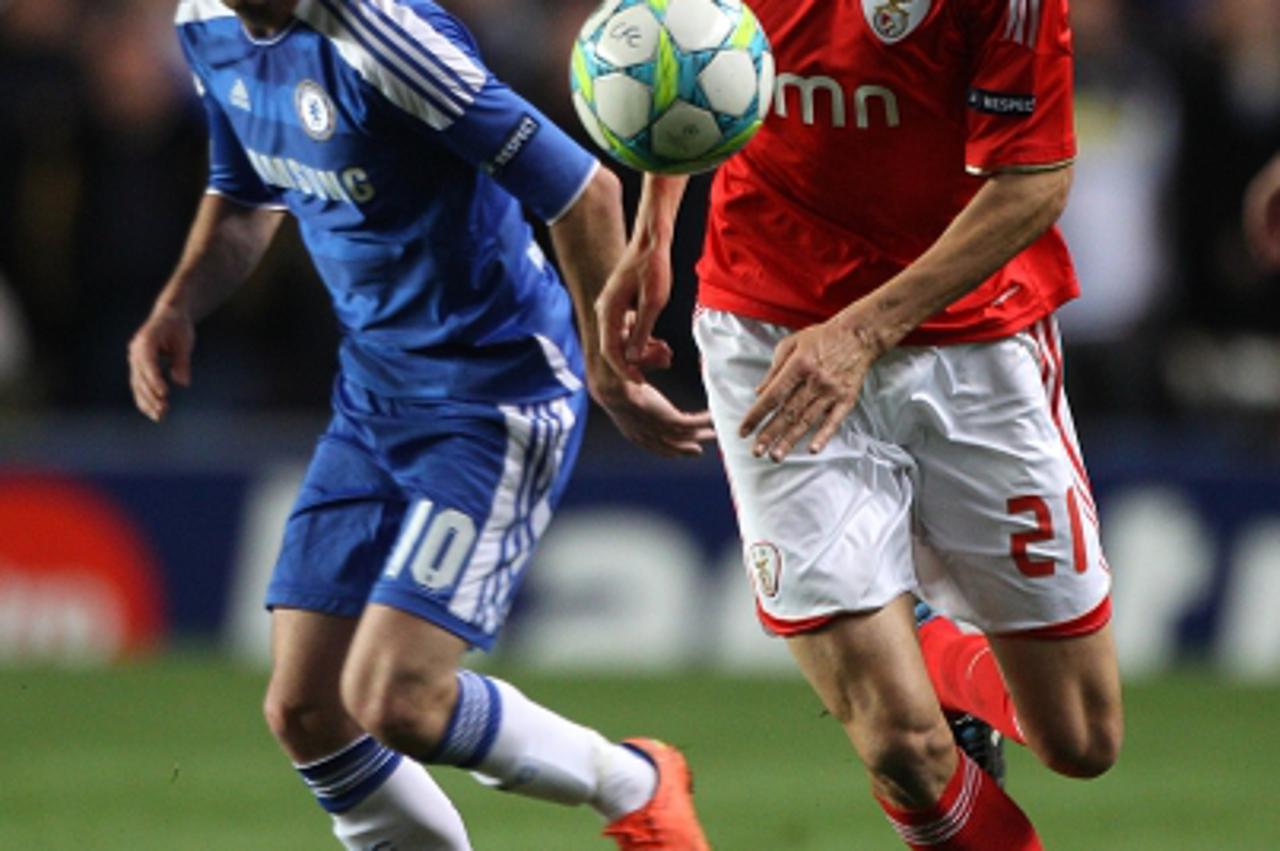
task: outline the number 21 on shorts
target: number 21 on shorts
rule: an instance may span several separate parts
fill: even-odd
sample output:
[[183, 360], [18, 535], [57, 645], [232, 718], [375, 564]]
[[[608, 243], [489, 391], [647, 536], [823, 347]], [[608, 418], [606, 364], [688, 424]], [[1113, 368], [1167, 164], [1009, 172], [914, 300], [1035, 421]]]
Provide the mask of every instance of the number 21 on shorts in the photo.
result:
[[[1053, 540], [1055, 536], [1052, 513], [1048, 502], [1042, 496], [1027, 495], [1008, 498], [1007, 510], [1010, 515], [1032, 515], [1037, 526], [1033, 530], [1013, 532], [1010, 537], [1010, 555], [1018, 569], [1025, 576], [1035, 578], [1051, 576], [1055, 571], [1055, 560], [1033, 558], [1029, 551], [1031, 545]], [[1078, 573], [1084, 573], [1088, 567], [1084, 533], [1076, 487], [1067, 489], [1065, 496], [1070, 528], [1073, 568]]]

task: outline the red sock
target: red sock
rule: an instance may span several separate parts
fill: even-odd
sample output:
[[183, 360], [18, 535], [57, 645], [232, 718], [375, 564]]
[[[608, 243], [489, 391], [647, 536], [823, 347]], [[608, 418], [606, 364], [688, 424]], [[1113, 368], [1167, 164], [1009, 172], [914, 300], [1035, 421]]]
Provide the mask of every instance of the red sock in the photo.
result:
[[900, 810], [880, 800], [881, 805], [895, 829], [910, 848], [920, 851], [1044, 851], [1034, 828], [1024, 813], [995, 782], [963, 753], [957, 749], [959, 758], [956, 772], [936, 804], [925, 810]]
[[982, 635], [962, 633], [952, 621], [936, 615], [919, 629], [919, 635], [928, 673], [944, 710], [971, 714], [987, 722], [1013, 741], [1024, 744], [1024, 739], [1016, 721], [1014, 706], [987, 639]]

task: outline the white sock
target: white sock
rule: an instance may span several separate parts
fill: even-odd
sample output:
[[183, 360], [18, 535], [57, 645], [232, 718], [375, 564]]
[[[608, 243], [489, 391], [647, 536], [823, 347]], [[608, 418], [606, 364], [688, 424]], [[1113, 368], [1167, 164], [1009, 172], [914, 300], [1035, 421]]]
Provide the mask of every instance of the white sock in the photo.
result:
[[599, 780], [596, 793], [589, 803], [610, 823], [644, 806], [654, 795], [657, 783], [656, 769], [649, 759], [622, 745], [609, 743], [608, 753], [602, 756], [603, 765], [598, 765], [597, 774]]
[[422, 765], [406, 759], [378, 790], [352, 809], [334, 816], [334, 833], [348, 850], [357, 851], [384, 847], [417, 851], [472, 851], [468, 835], [458, 811]]
[[595, 731], [575, 723], [529, 700], [522, 692], [506, 682], [467, 671], [459, 671], [459, 701], [444, 740], [431, 759], [473, 769], [480, 782], [522, 795], [571, 805], [588, 803], [610, 822], [644, 805], [653, 795], [657, 780], [655, 767], [637, 752], [610, 742]]
[[370, 737], [364, 736], [339, 752], [320, 760], [297, 767], [320, 803], [332, 815], [334, 833], [347, 849], [362, 851], [376, 847], [411, 849], [418, 851], [471, 851], [466, 829], [455, 807], [422, 766], [382, 746]]

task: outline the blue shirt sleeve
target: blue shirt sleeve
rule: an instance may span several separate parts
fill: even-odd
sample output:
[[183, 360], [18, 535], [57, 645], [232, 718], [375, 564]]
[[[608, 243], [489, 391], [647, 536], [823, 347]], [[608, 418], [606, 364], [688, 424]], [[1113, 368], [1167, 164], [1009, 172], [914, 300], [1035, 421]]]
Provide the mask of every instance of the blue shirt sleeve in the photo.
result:
[[210, 157], [208, 189], [246, 206], [278, 206], [282, 204], [276, 192], [266, 185], [253, 169], [220, 104], [206, 91], [201, 96], [206, 115], [210, 144]]
[[[397, 104], [419, 118], [434, 105], [440, 120], [422, 122], [457, 156], [488, 173], [539, 218], [549, 222], [556, 220], [576, 201], [597, 167], [597, 160], [511, 87], [495, 77], [482, 62], [469, 32], [457, 20], [434, 4], [411, 0], [402, 4], [412, 10], [430, 36], [418, 40], [421, 75], [434, 83], [442, 83], [449, 93], [433, 93], [417, 105], [411, 97]], [[401, 35], [415, 35], [411, 28]]]
[[253, 168], [220, 104], [209, 89], [207, 82], [187, 43], [186, 34], [179, 28], [179, 41], [193, 75], [194, 83], [205, 113], [210, 145], [208, 190], [227, 197], [246, 206], [282, 206], [279, 195], [264, 183]]
[[595, 170], [597, 161], [541, 112], [504, 84], [491, 77], [462, 118], [442, 132], [446, 144], [456, 153], [491, 175], [543, 221], [554, 222], [577, 200]]

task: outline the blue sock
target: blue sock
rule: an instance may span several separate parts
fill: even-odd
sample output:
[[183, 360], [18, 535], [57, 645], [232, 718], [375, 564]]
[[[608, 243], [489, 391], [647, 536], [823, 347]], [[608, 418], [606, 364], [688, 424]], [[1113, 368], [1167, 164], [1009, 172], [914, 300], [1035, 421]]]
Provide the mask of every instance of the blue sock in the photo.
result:
[[379, 788], [397, 767], [402, 759], [400, 754], [382, 745], [369, 735], [365, 735], [337, 753], [314, 762], [295, 766], [323, 808], [331, 813], [342, 813], [354, 807]]
[[459, 689], [457, 701], [441, 742], [423, 761], [430, 764], [442, 764], [468, 768], [477, 766], [489, 752], [492, 747], [502, 720], [502, 700], [498, 690], [491, 679], [467, 670], [459, 670], [456, 675]]

